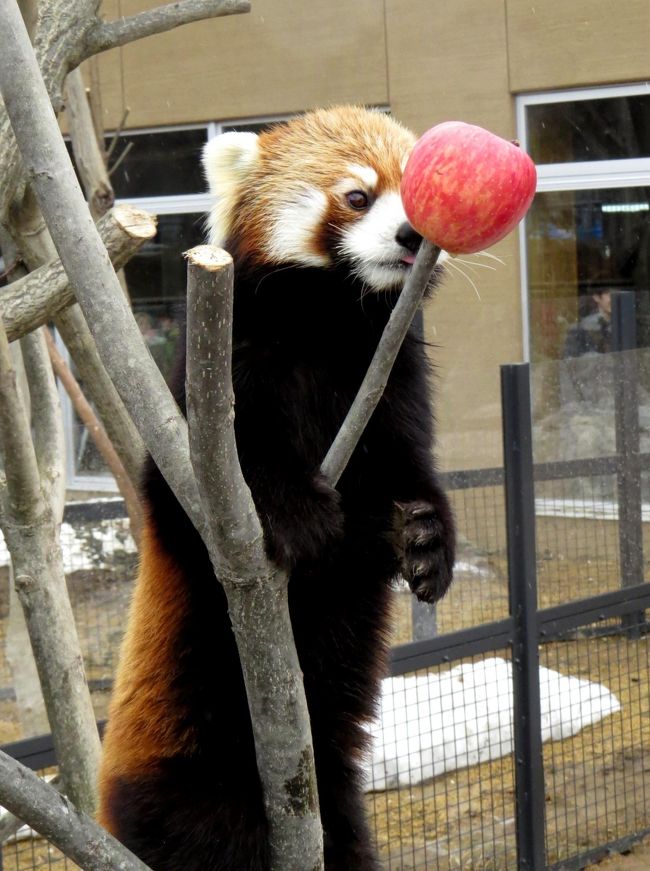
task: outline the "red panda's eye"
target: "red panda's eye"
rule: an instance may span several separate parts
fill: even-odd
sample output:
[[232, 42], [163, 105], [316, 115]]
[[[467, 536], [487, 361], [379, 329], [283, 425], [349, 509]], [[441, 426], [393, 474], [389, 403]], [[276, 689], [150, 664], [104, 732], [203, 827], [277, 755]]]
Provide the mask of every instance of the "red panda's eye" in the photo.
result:
[[369, 203], [369, 199], [366, 193], [358, 190], [347, 193], [346, 198], [348, 203], [354, 210], [361, 210], [366, 209]]

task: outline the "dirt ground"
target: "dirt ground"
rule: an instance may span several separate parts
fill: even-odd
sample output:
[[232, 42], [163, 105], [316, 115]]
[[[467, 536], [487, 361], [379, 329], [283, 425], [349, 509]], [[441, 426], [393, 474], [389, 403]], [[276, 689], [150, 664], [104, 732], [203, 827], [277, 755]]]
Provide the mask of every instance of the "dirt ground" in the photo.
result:
[[617, 854], [604, 859], [597, 865], [588, 865], [588, 869], [598, 869], [598, 871], [647, 871], [650, 867], [650, 839], [644, 839], [644, 841], [636, 845], [627, 853], [623, 855]]
[[[621, 711], [567, 740], [544, 744], [548, 862], [557, 862], [650, 827], [650, 642], [648, 637], [633, 640], [619, 633], [604, 637], [576, 637], [540, 647], [541, 663], [564, 674], [584, 677], [604, 684], [621, 701]], [[368, 801], [381, 854], [389, 871], [450, 871], [457, 868], [473, 871], [509, 871], [516, 868], [514, 833], [514, 768], [511, 756], [456, 771], [411, 788], [369, 794]], [[130, 591], [130, 571], [116, 575], [99, 569], [73, 574], [69, 583], [98, 717], [105, 716], [110, 682]], [[451, 593], [435, 615], [439, 633], [507, 616], [505, 562], [502, 553], [466, 552], [468, 569], [459, 573]], [[616, 561], [593, 563], [582, 555], [574, 559], [567, 546], [566, 552], [548, 551], [539, 562], [540, 599], [543, 606], [614, 588], [618, 574]], [[0, 744], [23, 736], [5, 654], [5, 636], [7, 621], [6, 572], [0, 571]], [[4, 847], [4, 871], [23, 871], [34, 868], [75, 868], [69, 861], [64, 867], [60, 854], [44, 842], [32, 839]], [[608, 858], [597, 867], [625, 871], [650, 870], [650, 844], [635, 847], [628, 855]], [[411, 639], [411, 596], [397, 594], [395, 641], [403, 642]], [[507, 651], [495, 651], [492, 655], [508, 657]]]

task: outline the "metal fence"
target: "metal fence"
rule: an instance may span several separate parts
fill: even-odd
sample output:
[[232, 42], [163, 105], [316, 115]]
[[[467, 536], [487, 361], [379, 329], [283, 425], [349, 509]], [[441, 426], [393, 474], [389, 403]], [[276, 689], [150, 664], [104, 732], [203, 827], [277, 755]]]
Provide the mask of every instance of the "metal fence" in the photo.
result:
[[[413, 605], [409, 592], [397, 591], [396, 641], [382, 701], [384, 717], [374, 733], [367, 797], [382, 861], [387, 871], [424, 871], [520, 869], [579, 869], [613, 849], [623, 849], [650, 832], [650, 651], [645, 611], [650, 607], [650, 584], [646, 583], [643, 535], [647, 522], [640, 483], [650, 457], [639, 450], [636, 355], [625, 351], [613, 356], [618, 373], [616, 451], [595, 459], [533, 464], [528, 366], [503, 367], [504, 467], [449, 473], [445, 482], [454, 504], [461, 536], [455, 584], [437, 608]], [[89, 547], [82, 567], [73, 568], [73, 558], [82, 548], [71, 544], [69, 582], [99, 719], [103, 717], [133, 572], [134, 556], [125, 538], [122, 504], [110, 501], [98, 507], [69, 507], [66, 518]], [[74, 868], [56, 849], [24, 829], [4, 844], [0, 855], [3, 869]], [[39, 772], [53, 772], [56, 764], [51, 739], [45, 737], [4, 745], [11, 754]], [[13, 692], [7, 678], [0, 692], [0, 718], [9, 718]], [[579, 500], [570, 484], [578, 479], [590, 481]], [[597, 493], [614, 494], [613, 508], [606, 499]]]

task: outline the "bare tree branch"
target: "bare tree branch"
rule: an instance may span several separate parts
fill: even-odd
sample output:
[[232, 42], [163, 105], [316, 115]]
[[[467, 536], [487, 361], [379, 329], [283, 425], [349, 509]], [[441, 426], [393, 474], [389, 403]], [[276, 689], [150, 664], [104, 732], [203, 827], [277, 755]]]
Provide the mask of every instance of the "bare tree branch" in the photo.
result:
[[93, 218], [96, 220], [114, 205], [114, 192], [110, 183], [105, 163], [97, 139], [81, 70], [77, 68], [68, 74], [65, 85], [66, 107], [66, 114], [69, 121], [72, 146], [77, 168], [79, 172]]
[[[0, 32], [0, 89], [42, 210], [76, 296], [95, 338], [101, 357], [138, 429], [147, 435], [147, 447], [189, 516], [201, 532], [206, 531], [199, 496], [190, 463], [186, 422], [170, 395], [163, 378], [145, 346], [88, 210], [61, 137], [37, 63], [14, 0], [0, 0], [0, 7], [4, 12], [4, 25]], [[21, 69], [21, 76], [13, 75], [16, 69]]]
[[357, 395], [340, 429], [321, 466], [321, 472], [332, 486], [336, 486], [365, 428], [383, 393], [394, 363], [406, 333], [421, 302], [441, 249], [424, 239], [421, 245], [412, 269], [388, 322]]
[[94, 443], [114, 477], [124, 501], [130, 521], [132, 533], [136, 541], [140, 540], [142, 521], [142, 511], [139, 499], [134, 487], [118, 455], [105, 430], [59, 351], [47, 328], [42, 328], [45, 332], [45, 337], [50, 360], [55, 373], [64, 387], [80, 419], [87, 429]]
[[[6, 841], [14, 836], [26, 824], [25, 821], [17, 817], [9, 811], [6, 810], [0, 817], [0, 845], [4, 845]], [[60, 791], [59, 785], [60, 781], [58, 774], [44, 777], [43, 781], [58, 791]]]
[[0, 782], [2, 786], [1, 802], [17, 817], [24, 821], [86, 871], [150, 871], [147, 866], [134, 856], [119, 842], [56, 790], [4, 752], [0, 751]]
[[178, 26], [200, 20], [249, 12], [251, 6], [249, 0], [179, 0], [179, 1], [112, 22], [99, 22], [86, 34], [84, 47], [85, 57], [149, 36], [171, 30]]
[[21, 338], [21, 346], [30, 395], [33, 440], [39, 472], [41, 488], [50, 505], [54, 521], [57, 526], [62, 522], [65, 499], [64, 438], [62, 417], [58, 393], [45, 342], [50, 333], [44, 327]]
[[100, 749], [100, 744], [85, 676], [82, 657], [65, 580], [56, 524], [41, 489], [37, 459], [31, 437], [29, 421], [18, 393], [6, 334], [0, 322], [0, 446], [3, 454], [6, 478], [6, 497], [1, 525], [12, 559], [16, 588], [24, 610], [63, 779], [68, 793], [79, 808], [92, 812], [95, 802], [95, 788]]
[[225, 589], [248, 694], [259, 771], [263, 787], [273, 870], [288, 871], [322, 868], [323, 844], [308, 710], [292, 631], [288, 603], [288, 577], [269, 563], [264, 551], [262, 530], [250, 492], [241, 472], [234, 435], [234, 395], [231, 375], [233, 264], [229, 253], [209, 246], [200, 246], [188, 252], [188, 334], [193, 337], [187, 352], [187, 403], [191, 458], [197, 479], [205, 515], [210, 518], [213, 543], [209, 556]]
[[[76, 366], [88, 394], [96, 409], [113, 446], [124, 467], [132, 486], [139, 485], [146, 451], [142, 437], [134, 424], [97, 351], [96, 344], [79, 305], [73, 305], [56, 316], [54, 322]], [[136, 521], [133, 528], [134, 538], [138, 539], [138, 512], [134, 512], [133, 517]]]
[[[61, 108], [63, 87], [67, 74], [84, 60], [97, 52], [150, 33], [164, 32], [186, 22], [222, 15], [248, 11], [249, 3], [225, 0], [221, 3], [204, 0], [184, 0], [142, 14], [144, 20], [138, 16], [135, 30], [131, 29], [132, 18], [120, 22], [105, 23], [98, 16], [100, 0], [38, 0], [39, 13], [34, 35], [34, 49], [47, 91], [56, 112]], [[5, 111], [0, 100], [0, 178], [0, 223], [7, 223], [7, 216], [12, 202], [21, 199], [28, 179]], [[0, 0], [0, 13], [2, 17], [15, 0]]]
[[[75, 302], [74, 293], [60, 260], [56, 260], [37, 269], [10, 285], [0, 293], [0, 312], [8, 337], [12, 341], [50, 321], [60, 312]], [[120, 267], [149, 239], [154, 237], [156, 230], [155, 218], [143, 211], [127, 205], [118, 205], [100, 220], [97, 226], [108, 253], [116, 268]]]

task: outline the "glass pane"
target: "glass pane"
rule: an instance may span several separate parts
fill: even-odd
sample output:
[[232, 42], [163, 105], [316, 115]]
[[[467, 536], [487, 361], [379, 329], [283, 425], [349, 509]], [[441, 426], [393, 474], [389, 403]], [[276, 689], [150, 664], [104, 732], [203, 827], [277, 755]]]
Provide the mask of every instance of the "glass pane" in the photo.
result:
[[[637, 346], [650, 348], [650, 188], [626, 189], [540, 193], [536, 196], [527, 222], [528, 274], [530, 321], [531, 359], [538, 364], [562, 359], [563, 365], [538, 366], [534, 372], [534, 402], [548, 414], [565, 405], [599, 407], [603, 409], [612, 393], [612, 370], [605, 353], [611, 349], [611, 291], [632, 290], [635, 295]], [[644, 369], [641, 378], [641, 387], [650, 391], [650, 379]]]
[[239, 132], [250, 132], [258, 134], [266, 131], [282, 123], [282, 119], [276, 119], [276, 120], [253, 122], [230, 124], [223, 124], [221, 128], [223, 132], [228, 132], [232, 131]]
[[569, 191], [542, 193], [536, 196], [528, 218], [528, 279], [530, 294], [532, 360], [555, 359], [609, 350], [609, 290], [633, 290], [636, 294], [638, 340], [640, 345], [650, 346], [650, 187], [593, 191]]
[[[135, 318], [154, 358], [165, 377], [169, 377], [175, 356], [178, 339], [185, 318], [186, 268], [183, 252], [204, 241], [203, 214], [158, 215], [158, 233], [126, 265], [125, 274]], [[85, 428], [73, 411], [73, 443], [75, 470], [77, 476], [95, 476], [107, 474], [104, 464]]]
[[130, 260], [125, 269], [128, 288], [136, 319], [154, 358], [165, 376], [169, 376], [174, 358], [180, 328], [185, 316], [186, 282], [186, 265], [182, 252], [204, 241], [204, 216], [197, 213], [159, 216], [157, 235]]
[[537, 163], [574, 162], [643, 157], [650, 157], [650, 95], [635, 96], [534, 105], [527, 106], [527, 123], [530, 154]]
[[207, 138], [207, 128], [121, 135], [111, 162], [115, 163], [128, 147], [128, 153], [110, 176], [117, 198], [176, 195], [203, 192], [206, 188], [200, 161], [201, 150]]

